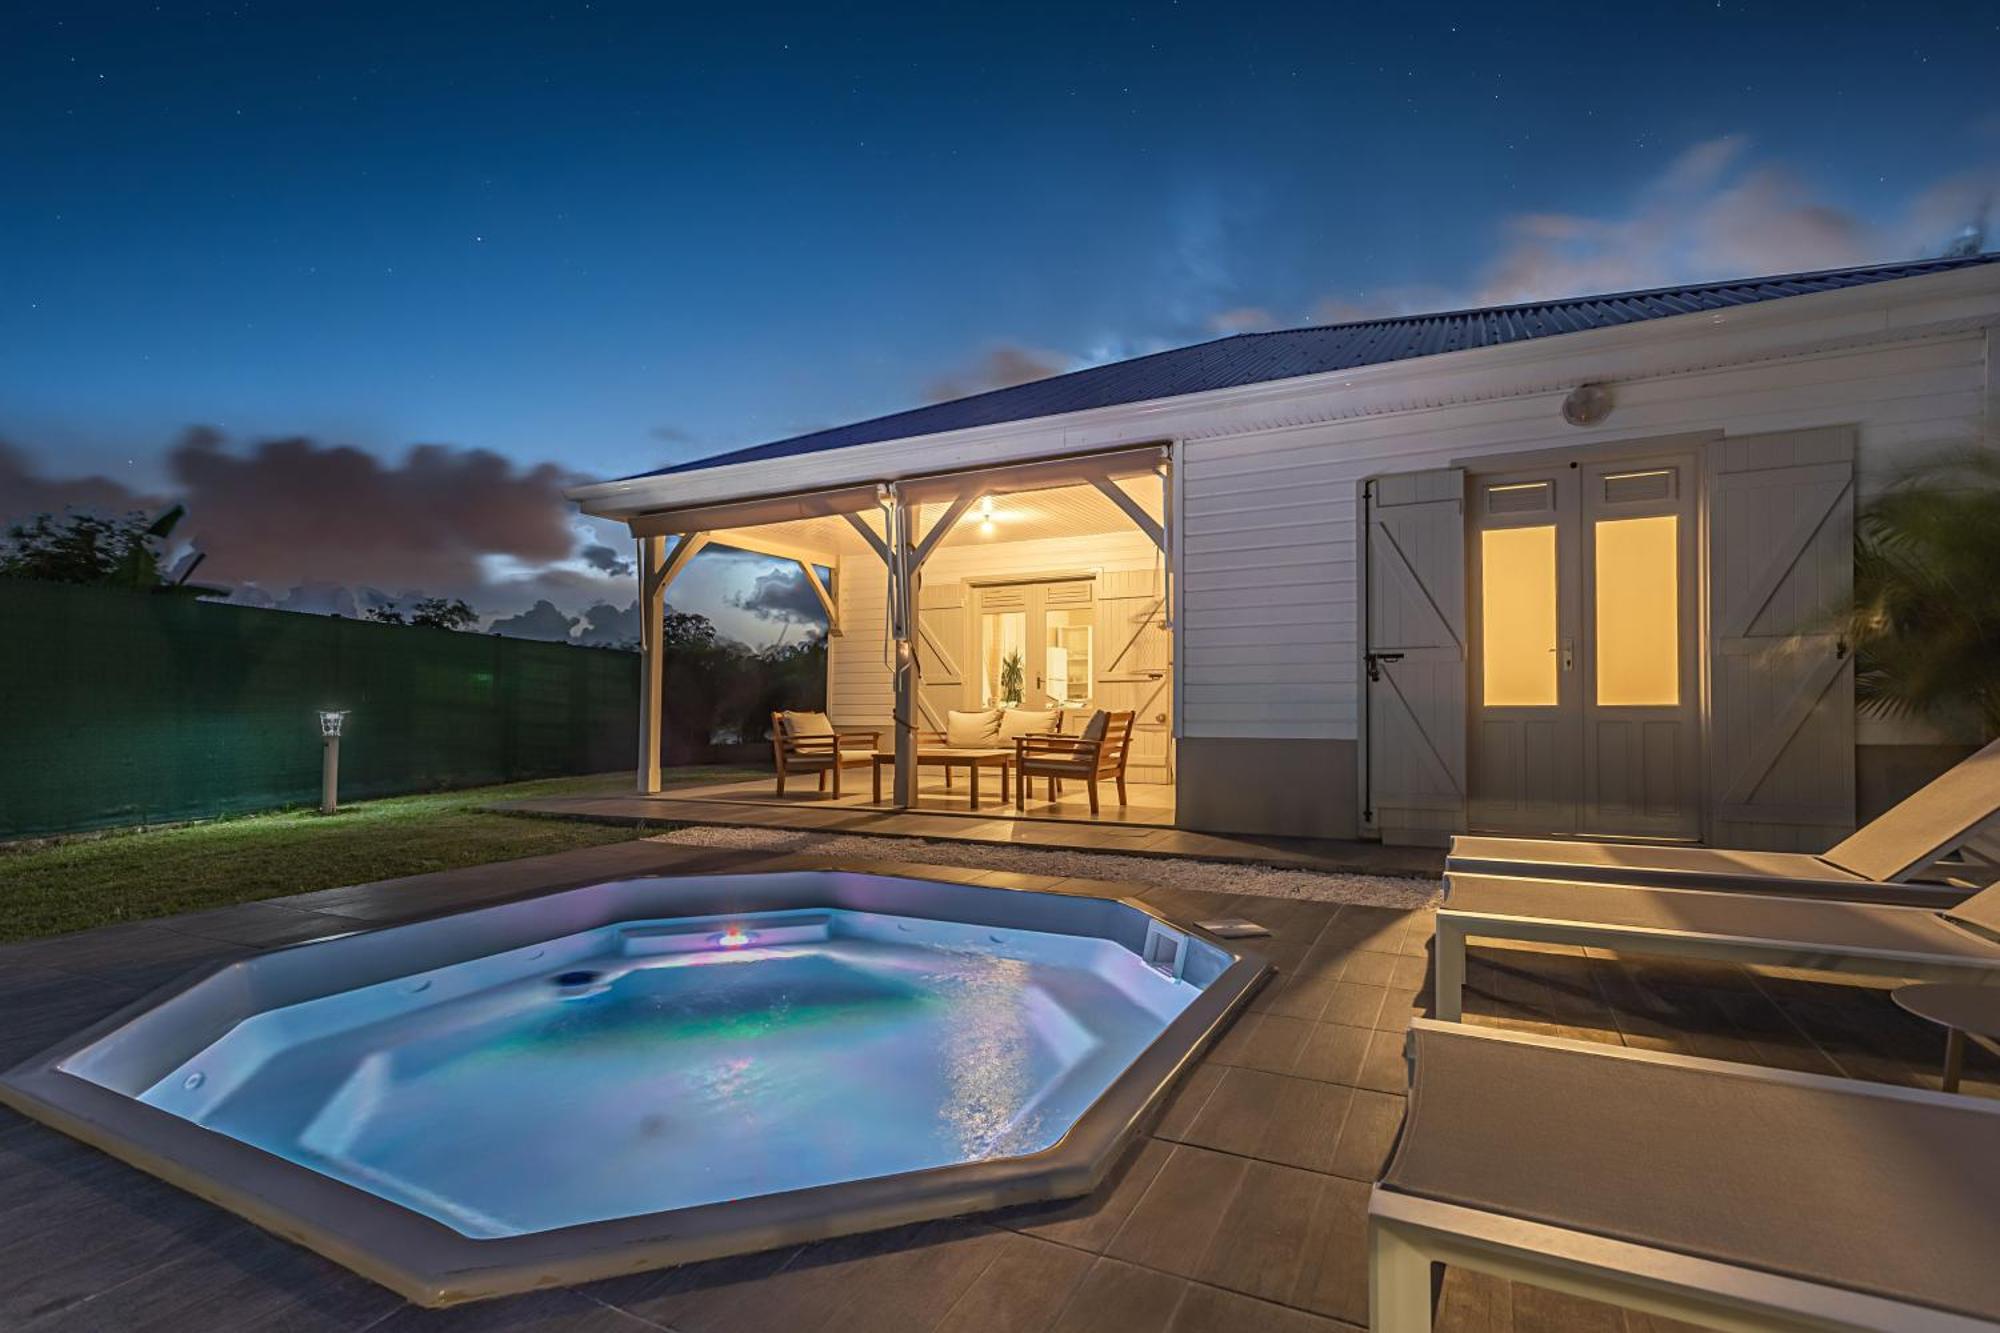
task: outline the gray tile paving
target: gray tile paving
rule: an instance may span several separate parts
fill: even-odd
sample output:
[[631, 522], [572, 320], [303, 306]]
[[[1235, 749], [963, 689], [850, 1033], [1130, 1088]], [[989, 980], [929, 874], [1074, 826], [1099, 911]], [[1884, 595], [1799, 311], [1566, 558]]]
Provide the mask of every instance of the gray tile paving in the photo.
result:
[[[119, 1329], [289, 1329], [390, 1333], [727, 1333], [731, 1330], [1083, 1330], [1290, 1333], [1355, 1327], [1366, 1320], [1365, 1200], [1403, 1115], [1402, 1027], [1425, 1004], [1429, 913], [1208, 895], [1125, 884], [1171, 916], [1250, 915], [1272, 928], [1267, 953], [1282, 969], [1247, 1016], [1185, 1076], [1155, 1125], [1090, 1197], [735, 1257], [447, 1311], [419, 1310], [354, 1275], [67, 1138], [0, 1111], [0, 1327], [42, 1333]], [[1934, 1087], [1940, 1034], [1893, 1007], [1880, 987], [1740, 969], [1690, 968], [1562, 950], [1475, 949], [1468, 973], [1468, 1020]], [[17, 1058], [92, 1022], [189, 967], [255, 950], [626, 874], [794, 866], [810, 861], [633, 843], [321, 893], [12, 947], [0, 954], [0, 1058]], [[1668, 1333], [1676, 1325], [1455, 1270], [1446, 1281], [1439, 1326], [1450, 1330]], [[1080, 891], [1075, 880], [897, 866], [1011, 887]], [[1967, 1088], [2000, 1095], [2000, 1062], [1975, 1051]]]

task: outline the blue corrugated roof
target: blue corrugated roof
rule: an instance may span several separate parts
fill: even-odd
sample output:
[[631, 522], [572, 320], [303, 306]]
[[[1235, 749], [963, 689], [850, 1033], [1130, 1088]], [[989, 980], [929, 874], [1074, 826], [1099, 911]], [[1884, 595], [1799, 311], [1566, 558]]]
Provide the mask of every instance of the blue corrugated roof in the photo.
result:
[[639, 475], [654, 476], [779, 458], [1329, 372], [1478, 347], [1490, 346], [1931, 274], [2000, 260], [2000, 252], [1985, 255], [1766, 277], [1238, 335], [1078, 371], [719, 454]]

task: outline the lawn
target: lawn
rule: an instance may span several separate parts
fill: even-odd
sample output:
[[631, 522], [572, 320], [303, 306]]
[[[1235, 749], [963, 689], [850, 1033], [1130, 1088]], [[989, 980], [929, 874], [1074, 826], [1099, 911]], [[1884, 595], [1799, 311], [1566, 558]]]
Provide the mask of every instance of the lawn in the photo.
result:
[[[289, 810], [155, 830], [119, 832], [0, 853], [0, 941], [23, 939], [347, 885], [626, 840], [641, 835], [638, 828], [492, 813], [481, 807], [505, 799], [623, 791], [630, 779], [598, 775], [382, 799], [351, 804], [329, 817], [310, 810]], [[721, 767], [667, 769], [668, 783], [717, 782], [743, 776], [751, 770]]]

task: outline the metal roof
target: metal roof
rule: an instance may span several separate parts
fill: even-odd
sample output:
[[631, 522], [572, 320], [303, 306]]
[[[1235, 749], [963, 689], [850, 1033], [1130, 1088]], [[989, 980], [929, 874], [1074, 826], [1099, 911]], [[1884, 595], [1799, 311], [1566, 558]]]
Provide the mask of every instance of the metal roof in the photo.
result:
[[637, 475], [656, 476], [793, 456], [1348, 369], [1878, 283], [2000, 261], [1999, 253], [1756, 278], [1237, 335], [1090, 368], [815, 432], [738, 449]]

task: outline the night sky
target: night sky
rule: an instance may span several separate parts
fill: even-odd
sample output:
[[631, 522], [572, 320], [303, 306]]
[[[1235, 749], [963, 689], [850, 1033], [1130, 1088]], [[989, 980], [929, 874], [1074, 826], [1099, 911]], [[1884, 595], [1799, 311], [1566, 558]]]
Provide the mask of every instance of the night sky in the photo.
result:
[[[185, 498], [215, 575], [306, 604], [365, 590], [463, 592], [487, 613], [629, 605], [628, 543], [552, 499], [566, 478], [615, 475], [1057, 370], [1246, 329], [1938, 253], [2000, 190], [2000, 8], [1992, 4], [1357, 7], [1172, 4], [896, 8], [402, 3], [141, 6], [13, 3], [0, 21], [0, 511]], [[799, 603], [761, 561], [713, 557], [675, 598], [753, 643], [778, 634]]]

